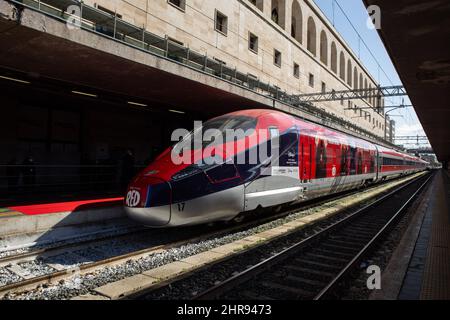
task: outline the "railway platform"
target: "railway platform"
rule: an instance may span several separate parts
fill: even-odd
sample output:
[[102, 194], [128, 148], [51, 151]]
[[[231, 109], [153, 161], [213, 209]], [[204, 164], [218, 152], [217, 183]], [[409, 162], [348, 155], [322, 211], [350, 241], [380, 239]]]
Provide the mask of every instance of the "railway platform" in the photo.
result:
[[122, 206], [123, 198], [117, 197], [113, 198], [94, 199], [73, 201], [57, 202], [51, 202], [39, 204], [32, 204], [0, 208], [0, 252], [13, 249], [39, 245], [50, 242], [70, 240], [71, 237], [77, 237], [88, 236], [100, 232], [125, 227], [129, 227], [132, 223], [129, 219], [125, 219], [125, 214]]
[[450, 300], [450, 175], [448, 171], [442, 170], [435, 175], [434, 180], [418, 209], [416, 214], [383, 274], [382, 281], [382, 289], [372, 294], [370, 299], [429, 300]]

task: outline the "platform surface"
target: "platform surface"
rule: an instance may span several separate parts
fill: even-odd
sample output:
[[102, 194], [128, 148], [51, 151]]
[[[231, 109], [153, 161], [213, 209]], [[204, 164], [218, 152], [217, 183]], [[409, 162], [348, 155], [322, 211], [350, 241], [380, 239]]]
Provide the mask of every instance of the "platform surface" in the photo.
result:
[[83, 210], [87, 208], [91, 209], [96, 208], [106, 207], [119, 206], [123, 203], [123, 197], [118, 197], [116, 198], [112, 198], [84, 200], [76, 201], [58, 202], [38, 204], [25, 205], [19, 206], [15, 206], [4, 208], [0, 208], [0, 219], [3, 218], [9, 217], [26, 215], [30, 216], [39, 215], [55, 214], [58, 213], [75, 212]]
[[429, 198], [429, 203], [423, 219], [418, 238], [417, 239], [398, 298], [405, 300], [450, 300], [450, 177], [447, 171], [439, 171], [434, 179], [432, 187], [432, 197]]

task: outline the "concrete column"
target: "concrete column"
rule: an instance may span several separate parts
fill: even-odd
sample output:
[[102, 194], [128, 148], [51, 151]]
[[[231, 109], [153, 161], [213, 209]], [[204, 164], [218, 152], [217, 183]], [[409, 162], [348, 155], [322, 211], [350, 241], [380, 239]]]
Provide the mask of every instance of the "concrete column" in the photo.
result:
[[286, 30], [287, 18], [287, 10], [286, 12], [287, 7], [286, 2], [287, 4], [287, 0], [278, 0], [279, 10], [279, 25], [285, 30]]
[[272, 2], [272, 0], [263, 0], [263, 11], [265, 16], [269, 19], [271, 19]]
[[285, 30], [291, 35], [292, 17], [292, 0], [285, 0]]

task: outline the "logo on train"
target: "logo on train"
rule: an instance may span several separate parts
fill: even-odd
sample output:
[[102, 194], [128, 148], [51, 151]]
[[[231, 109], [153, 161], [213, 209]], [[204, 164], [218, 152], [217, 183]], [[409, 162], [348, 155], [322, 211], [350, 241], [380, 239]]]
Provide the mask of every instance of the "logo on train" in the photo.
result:
[[137, 207], [140, 201], [140, 194], [139, 192], [135, 190], [132, 190], [128, 192], [126, 199], [126, 205], [129, 207]]

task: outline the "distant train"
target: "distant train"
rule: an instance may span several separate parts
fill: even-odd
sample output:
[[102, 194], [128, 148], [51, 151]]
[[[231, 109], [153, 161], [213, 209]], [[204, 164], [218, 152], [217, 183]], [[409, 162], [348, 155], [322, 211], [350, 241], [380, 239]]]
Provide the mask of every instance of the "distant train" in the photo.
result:
[[[217, 129], [224, 134], [230, 130], [242, 129], [246, 134], [239, 140], [224, 140], [222, 146], [194, 146], [189, 142], [190, 148], [178, 157], [189, 156], [198, 160], [193, 164], [175, 164], [173, 160], [174, 150], [181, 142], [167, 150], [131, 182], [125, 200], [126, 213], [133, 219], [147, 226], [160, 227], [191, 225], [232, 220], [256, 209], [273, 207], [278, 209], [281, 205], [298, 203], [315, 198], [373, 184], [384, 180], [425, 170], [427, 169], [428, 163], [416, 157], [380, 146], [367, 141], [344, 134], [281, 112], [269, 110], [245, 110], [218, 117], [205, 123], [200, 130]], [[257, 149], [262, 148], [262, 143], [270, 146], [267, 158], [250, 159]], [[276, 140], [278, 150], [276, 157], [270, 153], [274, 146]], [[223, 161], [207, 161], [212, 156]], [[190, 141], [195, 132], [183, 140]]]

